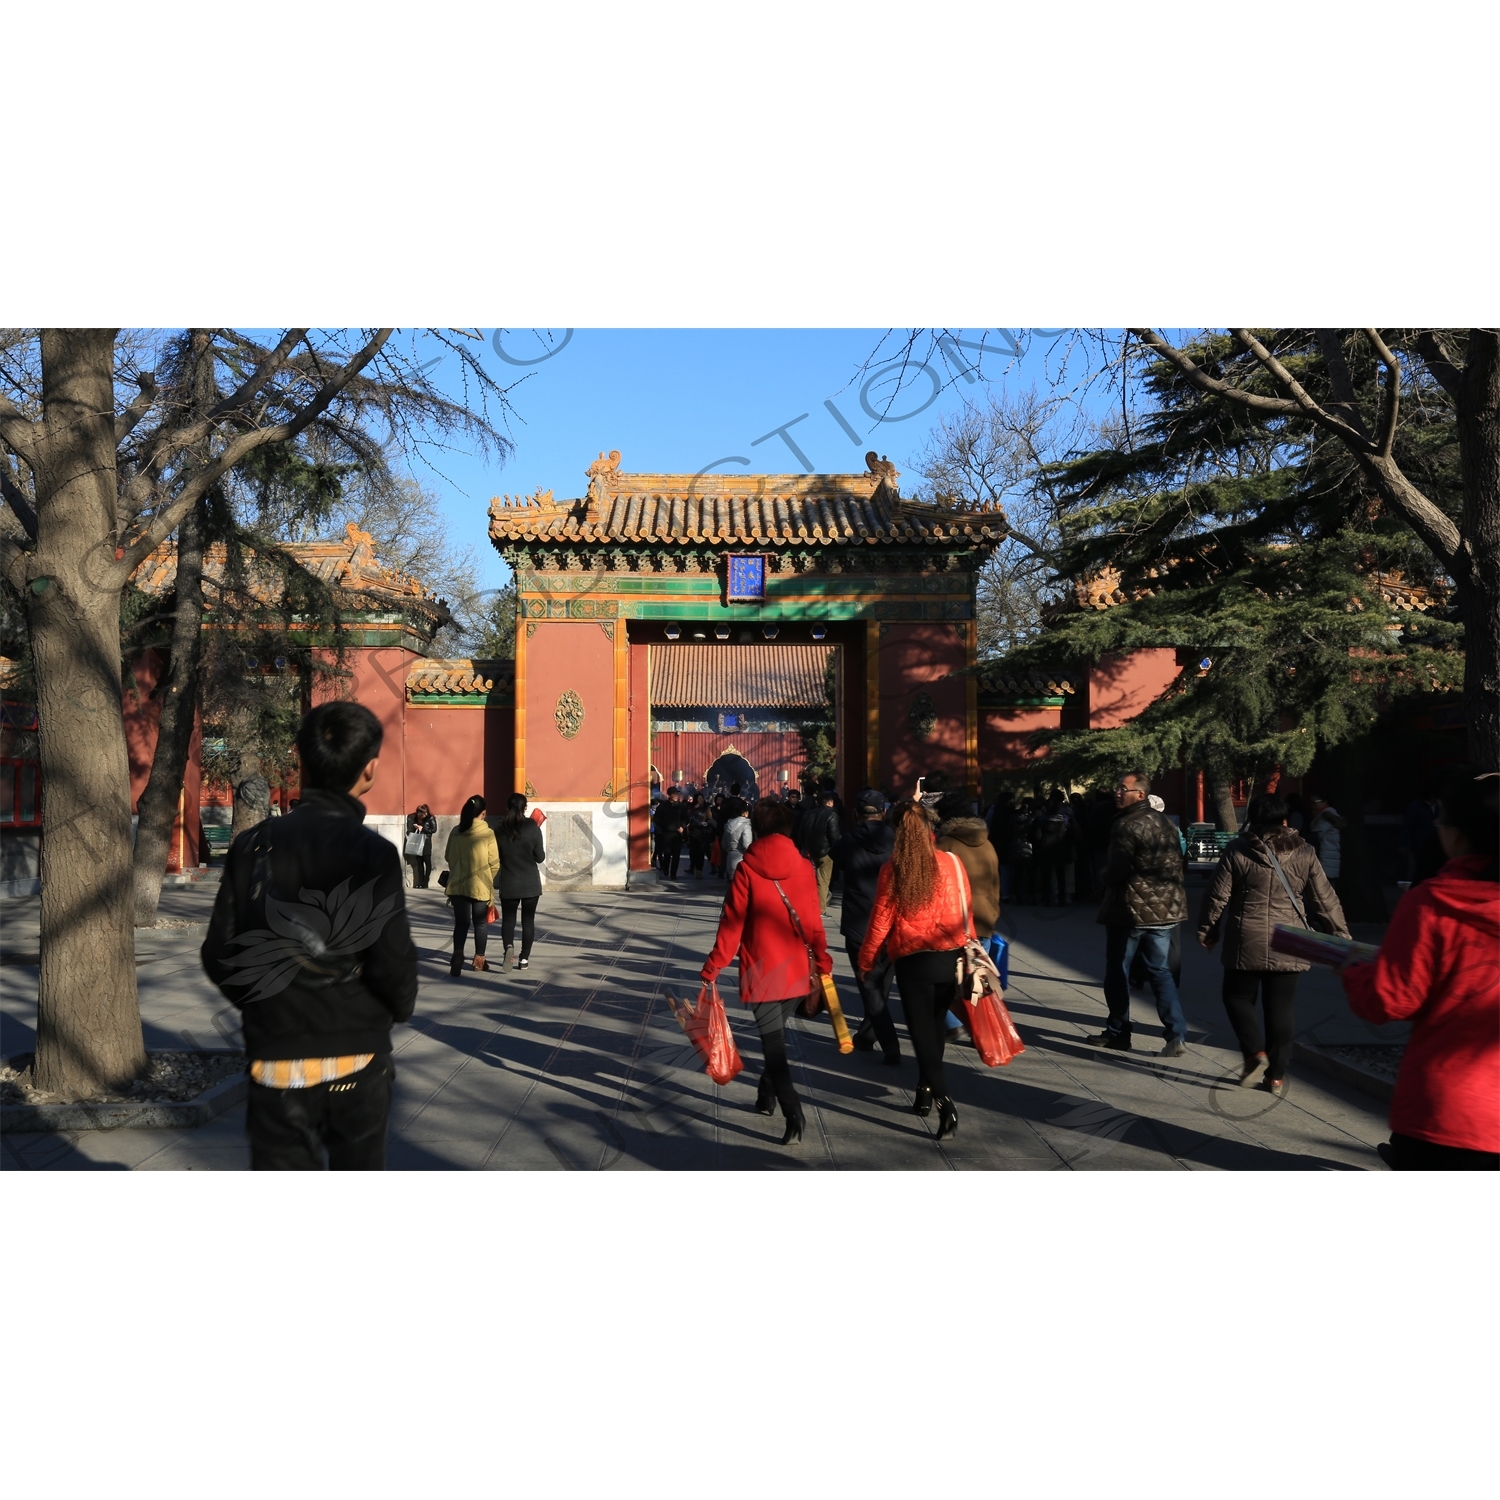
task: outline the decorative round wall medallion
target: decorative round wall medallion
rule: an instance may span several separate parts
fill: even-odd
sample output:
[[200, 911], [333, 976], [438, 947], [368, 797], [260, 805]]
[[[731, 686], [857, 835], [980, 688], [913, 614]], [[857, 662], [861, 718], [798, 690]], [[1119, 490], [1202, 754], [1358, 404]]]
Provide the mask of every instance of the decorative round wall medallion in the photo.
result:
[[578, 694], [572, 690], [566, 690], [560, 696], [555, 707], [554, 716], [559, 733], [566, 739], [572, 739], [580, 732], [584, 716], [584, 706]]
[[913, 732], [918, 739], [926, 741], [931, 736], [935, 728], [937, 718], [935, 702], [927, 692], [917, 692], [911, 699], [908, 711], [908, 718]]

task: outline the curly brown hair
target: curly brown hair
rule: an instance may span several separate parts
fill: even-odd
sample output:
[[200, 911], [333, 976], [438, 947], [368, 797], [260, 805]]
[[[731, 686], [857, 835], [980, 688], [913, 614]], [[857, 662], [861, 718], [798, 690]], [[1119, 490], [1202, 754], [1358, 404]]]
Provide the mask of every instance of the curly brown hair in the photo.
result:
[[931, 816], [923, 805], [912, 799], [899, 804], [895, 812], [896, 835], [891, 860], [892, 869], [891, 886], [892, 898], [898, 911], [905, 916], [913, 915], [932, 901], [937, 886], [937, 869]]

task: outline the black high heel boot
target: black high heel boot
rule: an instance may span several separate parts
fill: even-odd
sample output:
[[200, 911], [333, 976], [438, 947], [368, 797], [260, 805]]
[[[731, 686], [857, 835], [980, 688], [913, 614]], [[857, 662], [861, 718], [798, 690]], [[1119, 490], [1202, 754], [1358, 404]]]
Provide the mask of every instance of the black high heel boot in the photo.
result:
[[958, 1124], [958, 1116], [955, 1104], [951, 1099], [946, 1097], [938, 1101], [939, 1115], [939, 1126], [936, 1136], [937, 1141], [949, 1140], [956, 1136]]
[[805, 1126], [805, 1118], [800, 1109], [795, 1113], [788, 1116], [785, 1131], [781, 1142], [782, 1146], [795, 1146], [801, 1143]]
[[763, 1075], [759, 1083], [755, 1105], [756, 1110], [759, 1114], [767, 1116], [774, 1116], [776, 1108], [775, 1085], [769, 1076]]
[[933, 1102], [933, 1094], [931, 1088], [923, 1083], [918, 1085], [912, 1109], [915, 1114], [922, 1117], [926, 1117], [930, 1114]]

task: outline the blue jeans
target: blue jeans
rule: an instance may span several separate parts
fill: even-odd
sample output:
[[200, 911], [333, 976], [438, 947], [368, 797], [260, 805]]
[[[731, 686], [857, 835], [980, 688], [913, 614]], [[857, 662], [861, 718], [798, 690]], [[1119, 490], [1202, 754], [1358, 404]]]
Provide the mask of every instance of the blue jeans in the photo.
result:
[[1110, 926], [1106, 928], [1107, 937], [1104, 993], [1109, 1012], [1105, 1030], [1112, 1035], [1129, 1037], [1131, 1033], [1128, 974], [1131, 963], [1139, 949], [1165, 1032], [1166, 1042], [1185, 1042], [1185, 1024], [1177, 987], [1167, 966], [1172, 928], [1131, 928]]

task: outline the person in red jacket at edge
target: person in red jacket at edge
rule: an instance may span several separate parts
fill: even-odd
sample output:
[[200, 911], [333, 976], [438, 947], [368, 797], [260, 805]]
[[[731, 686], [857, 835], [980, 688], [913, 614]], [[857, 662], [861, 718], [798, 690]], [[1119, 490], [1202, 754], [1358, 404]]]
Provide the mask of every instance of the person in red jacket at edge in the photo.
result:
[[939, 1108], [939, 1142], [957, 1135], [957, 1112], [947, 1088], [944, 1066], [945, 1018], [957, 997], [957, 964], [966, 941], [965, 910], [973, 911], [968, 875], [958, 856], [935, 849], [934, 817], [921, 802], [910, 800], [900, 803], [895, 816], [896, 836], [891, 858], [879, 871], [875, 902], [858, 959], [862, 974], [873, 970], [883, 947], [894, 965], [906, 1023], [919, 1066], [919, 1083], [912, 1110], [920, 1116], [928, 1116], [935, 1099]]
[[1340, 972], [1352, 1010], [1376, 1024], [1409, 1019], [1413, 1028], [1401, 1062], [1390, 1111], [1391, 1140], [1376, 1149], [1394, 1170], [1500, 1170], [1500, 861], [1500, 776], [1468, 767], [1454, 773], [1442, 795], [1437, 830], [1448, 860], [1438, 873], [1414, 887], [1401, 899], [1375, 961], [1345, 965]]
[[795, 1006], [807, 1000], [812, 982], [809, 949], [819, 974], [832, 974], [832, 964], [823, 925], [815, 870], [789, 837], [796, 810], [784, 801], [766, 798], [757, 802], [751, 814], [752, 842], [733, 875], [720, 918], [715, 944], [700, 973], [704, 983], [712, 983], [738, 952], [740, 996], [750, 1007], [762, 1045], [765, 1066], [755, 1101], [759, 1113], [773, 1116], [778, 1101], [787, 1122], [781, 1145], [797, 1145], [806, 1127], [803, 1109], [794, 1088], [786, 1047], [785, 1028]]

